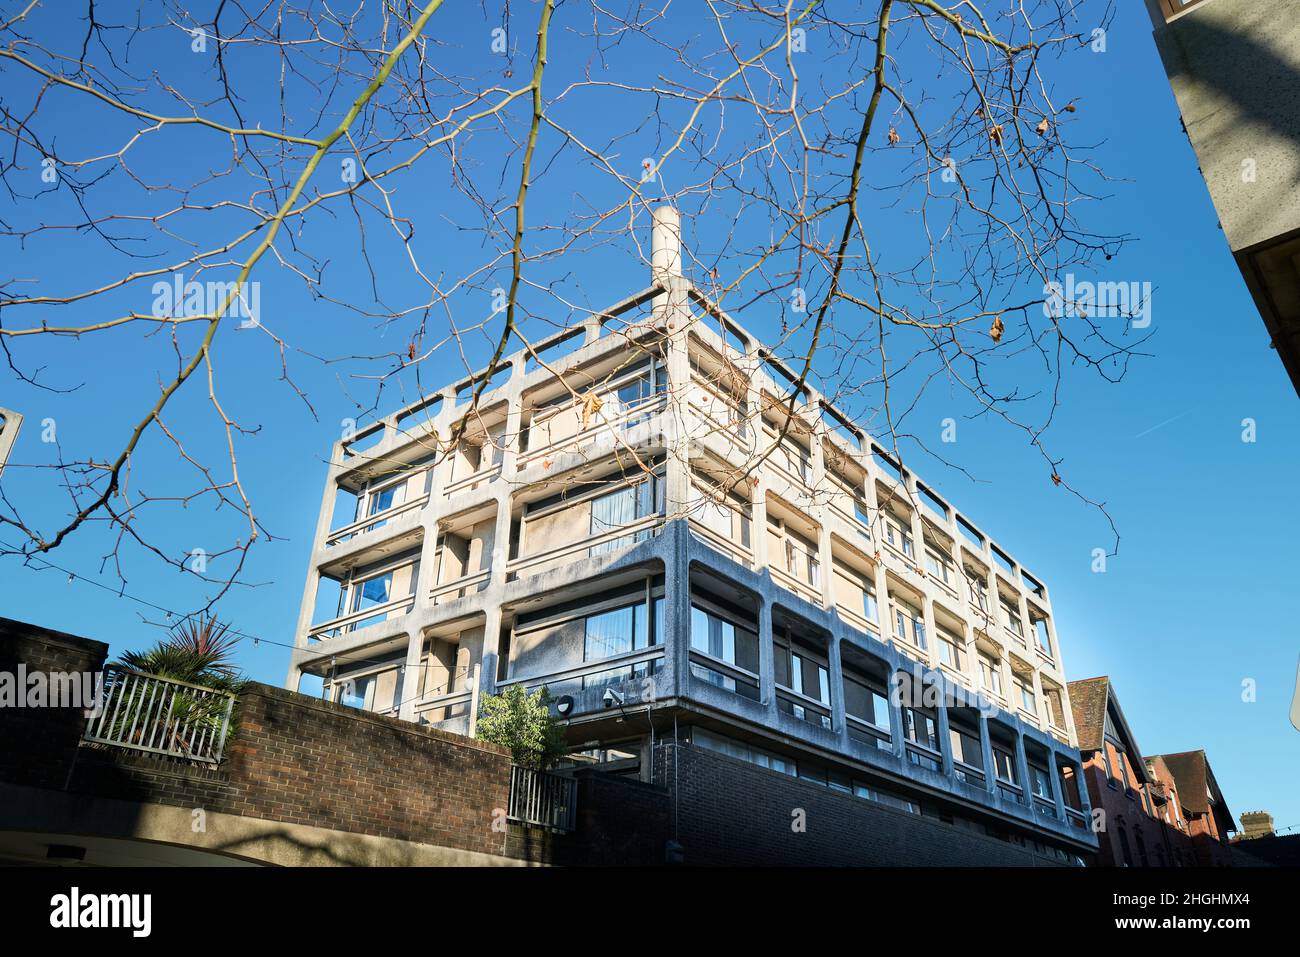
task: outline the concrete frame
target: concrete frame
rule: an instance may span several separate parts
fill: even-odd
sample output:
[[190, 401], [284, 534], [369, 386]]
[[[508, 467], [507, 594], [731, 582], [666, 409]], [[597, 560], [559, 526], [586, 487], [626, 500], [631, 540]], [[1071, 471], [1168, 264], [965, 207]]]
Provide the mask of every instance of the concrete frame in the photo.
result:
[[[540, 596], [597, 594], [618, 576], [664, 575], [666, 626], [656, 647], [562, 672], [517, 679], [531, 687], [642, 660], [659, 659], [659, 673], [622, 689], [624, 707], [645, 711], [653, 730], [655, 713], [692, 716], [836, 762], [851, 765], [1086, 851], [1096, 850], [1085, 789], [1080, 788], [1081, 810], [1066, 813], [1059, 767], [1082, 773], [1058, 639], [1045, 585], [1032, 596], [1019, 563], [1002, 571], [993, 554], [1010, 555], [966, 519], [981, 539], [978, 546], [962, 533], [952, 506], [941, 516], [919, 496], [916, 477], [904, 469], [900, 484], [873, 460], [879, 448], [809, 386], [801, 410], [819, 410], [810, 422], [811, 491], [826, 488], [828, 445], [866, 475], [858, 489], [879, 524], [878, 486], [910, 504], [914, 556], [924, 555], [927, 521], [950, 538], [957, 587], [946, 588], [884, 546], [878, 529], [855, 528], [875, 542], [874, 579], [880, 618], [888, 615], [891, 579], [921, 595], [927, 635], [936, 636], [936, 602], [961, 627], [967, 662], [961, 673], [938, 664], [933, 639], [928, 654], [841, 618], [833, 594], [836, 517], [825, 503], [807, 509], [819, 527], [820, 604], [773, 577], [767, 553], [766, 493], [791, 494], [785, 478], [764, 462], [754, 469], [751, 514], [753, 563], [743, 563], [705, 543], [684, 511], [691, 497], [691, 457], [698, 449], [743, 470], [745, 458], [714, 432], [699, 436], [690, 410], [676, 407], [672, 397], [691, 383], [691, 351], [701, 347], [734, 361], [748, 372], [747, 434], [754, 449], [762, 435], [763, 393], [779, 396], [789, 392], [766, 371], [773, 367], [793, 382], [795, 375], [681, 275], [680, 223], [674, 209], [653, 211], [652, 286], [583, 323], [581, 346], [546, 367], [528, 371], [523, 350], [503, 359], [503, 373], [481, 395], [478, 409], [505, 408], [505, 445], [499, 461], [471, 481], [447, 482], [444, 462], [435, 465], [427, 499], [408, 501], [388, 524], [332, 544], [331, 520], [338, 489], [358, 487], [358, 476], [401, 467], [449, 436], [468, 408], [457, 400], [477, 379], [464, 380], [338, 441], [331, 457], [286, 686], [296, 690], [303, 673], [325, 674], [337, 659], [405, 646], [407, 674], [417, 673], [429, 630], [468, 621], [484, 630], [472, 687], [450, 698], [469, 701], [469, 734], [480, 698], [516, 681], [497, 681], [501, 626], [516, 609]], [[610, 554], [588, 556], [585, 549], [565, 566], [511, 581], [511, 508], [523, 490], [581, 470], [626, 448], [666, 457], [666, 514], [653, 537]], [[547, 382], [627, 348], [633, 340], [661, 346], [669, 391], [664, 410], [628, 430], [601, 429], [579, 450], [561, 448], [520, 468], [519, 440], [526, 395]], [[889, 673], [916, 672], [943, 692], [936, 710], [943, 770], [933, 771], [908, 762], [898, 701], [892, 700], [892, 751], [870, 748], [850, 738], [845, 713], [841, 648], [847, 643], [883, 663]], [[691, 571], [710, 572], [753, 596], [759, 637], [761, 701], [751, 701], [691, 677]], [[324, 568], [335, 570], [374, 554], [385, 542], [410, 540], [419, 535], [421, 561], [409, 612], [314, 644], [308, 638], [323, 625], [311, 621]], [[772, 620], [778, 609], [828, 636], [832, 731], [778, 711], [773, 664]], [[963, 548], [985, 565], [990, 603], [1001, 590], [1014, 593], [1027, 639], [1019, 656], [1032, 668], [1038, 715], [980, 695], [976, 631], [1002, 648], [1003, 692], [1010, 693], [1009, 633], [985, 615], [980, 623], [963, 572]], [[440, 519], [492, 508], [496, 516], [490, 563], [462, 579], [467, 594], [434, 602], [431, 586]], [[947, 705], [977, 708], [985, 783], [978, 787], [954, 776]], [[1001, 795], [992, 763], [990, 722], [1014, 742], [1022, 804]], [[1032, 800], [1027, 746], [1047, 764], [1053, 791], [1050, 803]], [[1053, 727], [1044, 715], [1043, 676], [1060, 688], [1065, 727]], [[1054, 658], [1034, 652], [1029, 606], [1045, 614]], [[597, 698], [578, 696], [571, 725], [609, 720]], [[614, 333], [605, 324], [648, 303], [651, 315]], [[398, 425], [440, 400], [438, 412], [416, 426]], [[571, 329], [535, 345], [538, 354], [576, 334]], [[417, 701], [403, 700], [398, 716], [415, 721]], [[843, 427], [828, 429], [822, 409]]]

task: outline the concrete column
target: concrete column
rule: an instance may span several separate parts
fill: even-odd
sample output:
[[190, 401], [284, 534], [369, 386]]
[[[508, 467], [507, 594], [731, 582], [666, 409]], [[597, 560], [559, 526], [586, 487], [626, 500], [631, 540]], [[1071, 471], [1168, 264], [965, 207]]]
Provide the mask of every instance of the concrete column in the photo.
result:
[[999, 635], [999, 646], [1002, 650], [999, 659], [999, 668], [1001, 675], [1001, 682], [1003, 697], [1007, 703], [1008, 711], [1014, 715], [1018, 712], [1019, 706], [1018, 693], [1012, 681], [1012, 674], [1005, 640]]
[[747, 341], [746, 363], [750, 371], [747, 383], [747, 418], [746, 427], [750, 448], [750, 477], [759, 481], [752, 485], [751, 517], [752, 521], [751, 536], [755, 568], [761, 572], [769, 567], [768, 543], [767, 538], [766, 485], [762, 478], [762, 468], [754, 466], [753, 461], [762, 447], [762, 391], [757, 387], [755, 373], [760, 366], [757, 341]]
[[1032, 808], [1033, 804], [1033, 795], [1030, 780], [1026, 752], [1024, 745], [1023, 732], [1017, 728], [1015, 732], [1015, 753], [1017, 765], [1017, 774], [1026, 805]]
[[938, 679], [939, 701], [936, 707], [939, 741], [939, 747], [942, 757], [942, 765], [944, 776], [952, 776], [954, 771], [954, 762], [955, 756], [952, 748], [948, 710], [949, 695], [946, 689], [946, 680], [940, 675]]
[[760, 694], [761, 702], [775, 721], [776, 705], [774, 667], [773, 627], [771, 606], [767, 599], [759, 596], [758, 619], [759, 647], [760, 657]]
[[[429, 594], [437, 578], [437, 563], [438, 517], [442, 512], [442, 497], [448, 471], [445, 459], [435, 452], [434, 459], [430, 465], [429, 498], [421, 513], [423, 532], [420, 560], [417, 579], [414, 584], [415, 602], [414, 608], [417, 613], [424, 612], [432, 606], [432, 600]], [[442, 403], [432, 423], [431, 438], [436, 449], [439, 436], [447, 434], [453, 417], [454, 393], [444, 392]]]
[[468, 727], [468, 735], [473, 738], [475, 731], [477, 718], [483, 697], [495, 692], [495, 679], [499, 656], [499, 643], [502, 619], [501, 609], [499, 603], [488, 603], [485, 608], [485, 620], [478, 673], [471, 685], [471, 697]]
[[325, 558], [325, 540], [330, 530], [335, 502], [338, 491], [338, 477], [342, 471], [343, 449], [341, 441], [337, 441], [333, 448], [321, 501], [309, 564], [309, 568], [294, 639], [296, 651], [292, 652], [285, 687], [296, 692], [300, 678], [298, 663], [300, 659], [299, 650], [307, 648], [307, 637], [311, 626], [321, 578], [318, 569]]
[[997, 789], [996, 778], [996, 772], [992, 750], [988, 716], [981, 710], [978, 717], [982, 759], [984, 765], [986, 790], [995, 794]]
[[419, 628], [408, 631], [408, 643], [403, 675], [402, 694], [398, 715], [402, 720], [415, 721], [415, 706], [419, 699], [423, 673], [423, 651], [424, 641], [422, 632]]
[[887, 685], [886, 689], [889, 703], [892, 728], [893, 732], [892, 741], [895, 756], [906, 762], [905, 747], [906, 736], [902, 712], [901, 696], [898, 692], [898, 683], [900, 672], [895, 663], [891, 663], [887, 677]]
[[680, 216], [677, 210], [665, 204], [652, 210], [652, 247], [651, 264], [652, 279], [656, 284], [667, 285], [670, 277], [682, 277], [681, 229]]
[[1039, 669], [1035, 666], [1032, 673], [1035, 702], [1036, 715], [1046, 732], [1048, 724], [1046, 701], [1044, 697], [1040, 673]]
[[1052, 788], [1057, 818], [1064, 823], [1066, 821], [1063, 783], [1060, 779], [1060, 766], [1058, 762], [1058, 753], [1053, 749], [1049, 754], [1049, 780]]
[[507, 401], [507, 409], [500, 477], [496, 494], [497, 508], [492, 555], [490, 565], [491, 572], [490, 585], [495, 591], [505, 586], [507, 579], [507, 570], [510, 554], [510, 535], [512, 524], [512, 483], [509, 478], [516, 472], [522, 424], [522, 395], [523, 363], [515, 363], [512, 369], [512, 380]]
[[841, 746], [847, 750], [847, 725], [845, 704], [841, 647], [841, 636], [837, 633], [833, 633], [828, 644], [828, 662], [832, 728], [841, 738]]
[[1091, 822], [1091, 805], [1087, 782], [1084, 776], [1084, 767], [1082, 761], [1072, 761], [1076, 780], [1076, 788], [1079, 794], [1081, 812], [1089, 819], [1089, 826]]
[[656, 697], [661, 698], [681, 695], [687, 692], [689, 677], [689, 659], [691, 620], [689, 569], [690, 538], [687, 520], [674, 520], [666, 525], [661, 534], [667, 537], [669, 544], [669, 558], [665, 566], [664, 622], [660, 625], [664, 655], [661, 674], [655, 681]]
[[[814, 422], [810, 443], [811, 477], [810, 487], [813, 493], [810, 503], [810, 513], [818, 525], [818, 558], [820, 565], [820, 588], [823, 607], [829, 610], [834, 609], [833, 580], [833, 562], [831, 536], [827, 520], [829, 508], [827, 498], [830, 486], [826, 479], [825, 450], [824, 444], [826, 431], [819, 414]], [[820, 397], [815, 393], [810, 393], [810, 409], [819, 410]]]

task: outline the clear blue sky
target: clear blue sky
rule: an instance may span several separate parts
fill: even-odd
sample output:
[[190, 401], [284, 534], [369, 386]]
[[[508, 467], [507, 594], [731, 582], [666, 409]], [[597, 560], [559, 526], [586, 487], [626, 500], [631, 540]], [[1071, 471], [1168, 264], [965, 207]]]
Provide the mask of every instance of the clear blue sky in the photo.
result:
[[[1267, 808], [1281, 826], [1300, 825], [1300, 735], [1286, 720], [1300, 647], [1292, 619], [1300, 518], [1292, 500], [1300, 457], [1300, 407], [1228, 252], [1139, 4], [1125, 3], [1109, 35], [1107, 53], [1074, 55], [1055, 75], [1067, 98], [1077, 98], [1080, 138], [1096, 142], [1111, 182], [1104, 226], [1135, 237], [1102, 278], [1153, 284], [1152, 339], [1119, 386], [1083, 374], [1071, 375], [1051, 435], [1069, 481], [1107, 504], [1122, 538], [1103, 575], [1091, 571], [1093, 549], [1114, 544], [1105, 521], [1054, 486], [1021, 435], [984, 420], [969, 421], [940, 386], [932, 391], [908, 421], [909, 428], [933, 444], [947, 415], [961, 422], [951, 457], [976, 478], [914, 459], [919, 474], [998, 540], [1050, 588], [1068, 677], [1112, 676], [1141, 747], [1149, 754], [1205, 748], [1233, 812]], [[334, 369], [294, 357], [294, 376], [312, 395], [317, 417], [279, 383], [278, 357], [233, 333], [217, 346], [227, 394], [241, 417], [263, 428], [241, 454], [241, 470], [262, 517], [279, 540], [256, 548], [247, 579], [260, 585], [234, 592], [220, 603], [221, 616], [267, 641], [242, 648], [242, 664], [252, 677], [277, 684], [284, 679], [292, 639], [328, 452], [344, 417], [357, 415], [355, 383], [337, 382]], [[14, 462], [49, 462], [52, 447], [40, 444], [40, 419], [54, 417], [65, 453], [106, 455], [151, 397], [165, 343], [114, 335], [26, 347], [19, 355], [59, 386], [85, 385], [65, 395], [32, 390], [0, 367], [0, 403], [28, 414]], [[0, 614], [107, 641], [118, 652], [156, 640], [158, 614], [55, 572], [27, 570], [11, 559], [0, 564]], [[271, 271], [261, 294], [269, 326], [320, 327], [305, 344], [321, 352], [403, 350], [406, 338], [367, 325], [366, 342], [330, 308], [274, 281]], [[458, 202], [437, 168], [399, 194], [439, 271], [451, 275], [479, 255], [478, 240], [446, 226]], [[592, 252], [564, 262], [585, 305], [606, 305], [647, 284], [642, 263]], [[19, 255], [13, 245], [4, 272], [72, 290], [104, 264], [55, 241], [36, 241]], [[182, 612], [202, 601], [203, 589], [133, 552], [125, 567], [128, 592]], [[51, 525], [67, 504], [46, 474], [12, 468], [3, 477], [7, 497]], [[198, 131], [176, 135], [174, 150], [152, 159], [154, 175], [216, 163], [199, 148], [213, 142]], [[104, 529], [61, 547], [50, 560], [91, 576], [112, 545]], [[61, 132], [119, 146], [122, 126], [64, 98], [69, 110]], [[205, 545], [220, 519], [196, 503], [163, 536], [173, 550]], [[446, 55], [469, 68], [482, 41], [482, 21], [458, 23], [445, 16], [432, 31], [447, 30]], [[585, 183], [552, 169], [550, 191], [530, 208], [536, 223], [577, 201]], [[147, 456], [150, 492], [185, 487], [175, 454], [156, 446]], [[364, 283], [363, 268], [341, 237], [329, 265], [333, 281]], [[445, 351], [420, 372], [435, 387], [465, 372], [460, 357]], [[698, 218], [688, 223], [686, 242], [701, 252], [730, 226]], [[177, 424], [212, 415], [192, 388], [168, 418]], [[531, 51], [533, 4], [517, 8], [516, 43]], [[630, 135], [624, 155], [633, 164], [663, 145]], [[648, 58], [619, 64], [625, 73], [654, 73], [661, 65]], [[1257, 421], [1257, 442], [1240, 440], [1245, 417]], [[1243, 680], [1255, 681], [1257, 701], [1243, 702]], [[514, 192], [512, 166], [503, 172], [502, 195]], [[760, 331], [763, 319], [751, 309], [742, 320]], [[471, 346], [471, 366], [484, 357], [481, 343]], [[268, 105], [249, 102], [246, 118]]]

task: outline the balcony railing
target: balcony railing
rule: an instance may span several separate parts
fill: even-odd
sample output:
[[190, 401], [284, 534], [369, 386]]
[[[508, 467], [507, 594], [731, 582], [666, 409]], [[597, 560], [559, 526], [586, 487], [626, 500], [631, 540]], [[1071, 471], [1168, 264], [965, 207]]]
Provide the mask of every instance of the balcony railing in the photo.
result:
[[83, 741], [208, 764], [220, 763], [236, 694], [109, 665], [105, 667], [103, 688], [98, 711], [91, 716], [83, 735]]
[[319, 640], [336, 637], [340, 634], [356, 630], [359, 625], [371, 618], [391, 619], [393, 611], [403, 615], [414, 606], [414, 596], [409, 595], [381, 604], [377, 604], [355, 612], [340, 616], [312, 627], [307, 635], [311, 639]]
[[481, 484], [491, 481], [500, 475], [502, 466], [498, 461], [471, 474], [455, 480], [447, 484], [442, 491], [443, 497], [449, 499], [462, 492], [478, 488]]
[[786, 570], [775, 565], [769, 565], [769, 570], [774, 580], [785, 588], [813, 604], [819, 606], [823, 605], [823, 596], [820, 588], [801, 580]]
[[522, 685], [528, 692], [545, 687], [553, 694], [576, 692], [586, 686], [585, 679], [599, 676], [611, 671], [626, 669], [635, 671], [634, 666], [641, 665], [647, 670], [656, 666], [650, 663], [660, 661], [665, 655], [663, 645], [655, 645], [651, 647], [589, 661], [565, 670], [529, 676], [513, 677], [508, 680], [496, 682], [495, 689], [499, 693], [514, 685]]
[[538, 771], [512, 765], [507, 817], [512, 821], [566, 832], [573, 831], [576, 825], [576, 779], [548, 772]]
[[385, 524], [399, 516], [425, 506], [429, 496], [425, 494], [386, 510], [372, 514], [327, 533], [326, 546], [333, 546], [346, 541], [357, 535], [370, 531]]
[[507, 574], [516, 578], [522, 573], [541, 565], [567, 558], [572, 559], [591, 557], [590, 550], [596, 547], [618, 541], [623, 538], [632, 539], [627, 544], [631, 545], [640, 540], [639, 535], [643, 533], [647, 535], [657, 534], [658, 528], [663, 522], [663, 515], [654, 514], [619, 527], [578, 541], [521, 557], [507, 564]]
[[433, 585], [429, 594], [434, 604], [461, 598], [481, 590], [490, 579], [492, 572], [489, 568], [445, 582]]
[[700, 521], [692, 517], [690, 521], [690, 531], [712, 548], [719, 551], [748, 568], [752, 567], [753, 563], [752, 552], [737, 542], [727, 539]]
[[[581, 445], [594, 440], [603, 433], [618, 433], [639, 425], [661, 412], [666, 405], [666, 397], [661, 394], [656, 394], [634, 406], [621, 408], [618, 414], [607, 417], [599, 412], [593, 418], [595, 423], [575, 433], [538, 448], [531, 448], [517, 456], [517, 468], [521, 471], [540, 461], [553, 457], [572, 446]], [[540, 423], [534, 422], [534, 429]]]

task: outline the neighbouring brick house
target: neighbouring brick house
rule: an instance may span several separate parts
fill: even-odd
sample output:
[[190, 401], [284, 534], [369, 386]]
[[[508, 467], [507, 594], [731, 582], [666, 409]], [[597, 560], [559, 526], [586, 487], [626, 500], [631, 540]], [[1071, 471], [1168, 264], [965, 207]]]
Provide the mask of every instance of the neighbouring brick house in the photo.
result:
[[1234, 861], [1228, 847], [1230, 833], [1236, 830], [1235, 823], [1203, 750], [1157, 755], [1155, 759], [1163, 763], [1172, 779], [1176, 782], [1197, 864], [1203, 866], [1228, 866]]
[[1226, 849], [1227, 833], [1234, 829], [1233, 820], [1202, 751], [1145, 758], [1126, 719], [1110, 677], [1104, 676], [1069, 683], [1069, 691], [1084, 769], [1084, 776], [1093, 808], [1104, 812], [1099, 833], [1098, 865], [1107, 866], [1214, 866], [1231, 863]]

